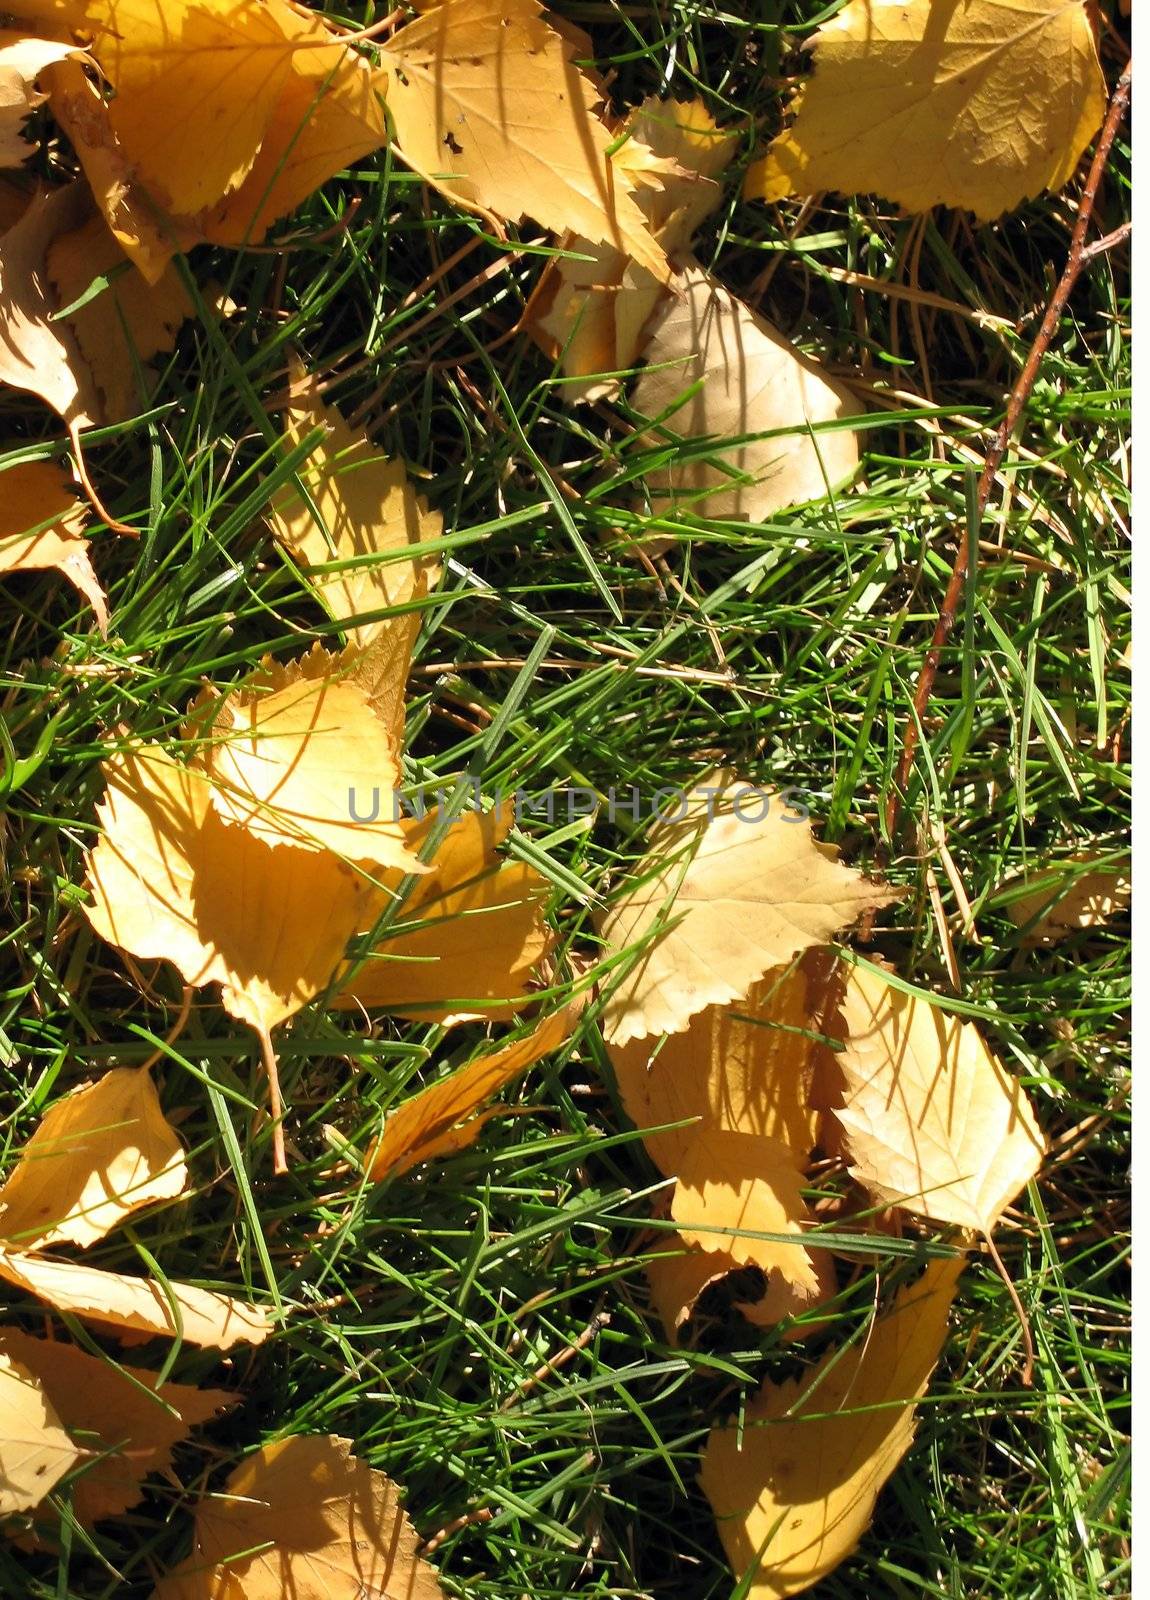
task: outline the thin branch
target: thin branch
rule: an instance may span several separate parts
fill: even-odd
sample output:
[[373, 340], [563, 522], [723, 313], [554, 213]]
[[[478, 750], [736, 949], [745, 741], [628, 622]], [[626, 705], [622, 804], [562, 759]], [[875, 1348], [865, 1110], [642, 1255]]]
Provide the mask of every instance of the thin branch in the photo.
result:
[[886, 818], [888, 836], [893, 836], [899, 821], [907, 784], [941, 656], [953, 630], [966, 583], [974, 578], [974, 552], [970, 551], [971, 521], [977, 530], [987, 506], [998, 471], [1030, 397], [1044, 357], [1058, 327], [1061, 315], [1081, 272], [1095, 256], [1119, 243], [1129, 230], [1119, 229], [1088, 247], [1085, 242], [1102, 177], [1115, 137], [1129, 107], [1132, 65], [1129, 61], [1115, 88], [1082, 193], [1067, 261], [1022, 371], [1010, 395], [1005, 415], [986, 457], [977, 489], [976, 512], [964, 527], [932, 639], [919, 674], [912, 711], [906, 723], [897, 773], [887, 797]]

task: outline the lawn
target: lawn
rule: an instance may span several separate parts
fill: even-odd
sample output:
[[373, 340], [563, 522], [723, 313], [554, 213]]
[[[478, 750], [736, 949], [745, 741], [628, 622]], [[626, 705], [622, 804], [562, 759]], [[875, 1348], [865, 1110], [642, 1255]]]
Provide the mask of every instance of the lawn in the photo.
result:
[[[1124, 243], [1091, 261], [1065, 309], [981, 522], [973, 521], [976, 477], [1066, 258], [1082, 178], [987, 225], [945, 208], [910, 217], [870, 196], [767, 205], [741, 200], [739, 174], [780, 122], [782, 80], [826, 8], [798, 0], [726, 8], [708, 0], [559, 0], [555, 13], [587, 31], [618, 107], [655, 92], [698, 96], [742, 141], [696, 250], [703, 264], [851, 387], [867, 408], [853, 484], [761, 523], [653, 513], [645, 486], [669, 447], [637, 438], [625, 401], [570, 405], [561, 373], [516, 327], [556, 241], [528, 223], [501, 240], [383, 151], [327, 183], [257, 249], [198, 248], [180, 266], [197, 311], [159, 366], [148, 411], [97, 434], [86, 455], [104, 503], [140, 537], [101, 536], [98, 564], [113, 619], [105, 641], [77, 596], [53, 574], [4, 580], [0, 675], [6, 925], [0, 974], [0, 1129], [9, 1162], [64, 1087], [155, 1054], [163, 1104], [190, 1151], [192, 1199], [146, 1212], [88, 1253], [95, 1265], [215, 1286], [284, 1312], [270, 1341], [223, 1355], [178, 1345], [171, 1377], [233, 1390], [239, 1403], [178, 1451], [174, 1481], [152, 1480], [140, 1506], [90, 1533], [63, 1512], [57, 1550], [0, 1541], [0, 1593], [16, 1600], [140, 1600], [189, 1546], [191, 1500], [261, 1442], [294, 1433], [338, 1433], [399, 1484], [448, 1594], [474, 1599], [724, 1600], [737, 1591], [696, 1478], [701, 1443], [765, 1378], [790, 1375], [824, 1345], [753, 1326], [716, 1298], [673, 1345], [650, 1305], [643, 1264], [666, 1221], [668, 1187], [622, 1110], [592, 1003], [569, 1044], [513, 1087], [475, 1145], [378, 1186], [350, 1181], [342, 1147], [364, 1148], [387, 1111], [499, 1030], [305, 1008], [278, 1039], [289, 1170], [275, 1175], [260, 1049], [204, 990], [181, 1020], [182, 985], [170, 966], [130, 961], [94, 935], [80, 911], [104, 758], [128, 736], [175, 743], [194, 695], [342, 634], [268, 533], [268, 507], [294, 470], [278, 449], [289, 352], [331, 381], [326, 395], [407, 469], [444, 520], [442, 583], [424, 600], [409, 693], [405, 785], [433, 792], [467, 773], [483, 791], [528, 794], [508, 850], [549, 878], [559, 977], [596, 958], [595, 910], [642, 853], [644, 824], [609, 802], [610, 791], [671, 789], [715, 764], [796, 793], [822, 838], [902, 892], [853, 945], [970, 1018], [1029, 1091], [1049, 1147], [1043, 1167], [996, 1234], [1034, 1342], [1033, 1383], [1024, 1383], [1025, 1336], [1010, 1292], [984, 1250], [968, 1266], [912, 1449], [884, 1492], [859, 1550], [816, 1590], [829, 1600], [877, 1596], [1041, 1600], [1128, 1594], [1128, 931], [1121, 913], [1035, 948], [1011, 917], [1009, 879], [1034, 867], [1124, 866], [1129, 832], [1129, 255]], [[835, 1338], [865, 1328], [880, 1284], [919, 1261], [931, 1228], [874, 1215], [830, 1157], [810, 1173], [808, 1198], [841, 1255]], [[886, 813], [917, 680], [965, 526], [978, 548], [893, 832]], [[0, 460], [64, 457], [57, 418], [15, 389], [0, 388]], [[1128, 219], [1128, 130], [1121, 130], [1096, 205], [1096, 236]], [[1111, 85], [1124, 67], [1128, 21], [1105, 0], [1100, 55]], [[50, 136], [31, 167], [56, 178], [73, 158]], [[36, 1303], [13, 1295], [12, 1319], [43, 1333]]]

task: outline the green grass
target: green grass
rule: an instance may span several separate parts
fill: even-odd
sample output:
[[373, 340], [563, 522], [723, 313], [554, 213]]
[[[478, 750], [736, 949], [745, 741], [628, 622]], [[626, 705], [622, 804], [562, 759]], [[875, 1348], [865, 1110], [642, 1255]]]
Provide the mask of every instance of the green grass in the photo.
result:
[[[1034, 1330], [1036, 1381], [1022, 1388], [1020, 1327], [1002, 1283], [983, 1260], [969, 1268], [912, 1452], [880, 1500], [873, 1528], [819, 1595], [1042, 1599], [1127, 1593], [1127, 938], [1119, 921], [1039, 952], [1024, 949], [1000, 886], [1021, 867], [1086, 851], [1122, 860], [1127, 841], [1128, 261], [1121, 249], [1095, 263], [1073, 297], [989, 513], [975, 585], [936, 684], [900, 833], [884, 839], [882, 813], [911, 697], [969, 502], [969, 484], [1063, 263], [1076, 194], [1038, 200], [991, 228], [947, 212], [907, 220], [875, 202], [829, 199], [806, 215], [741, 203], [736, 171], [699, 247], [702, 260], [835, 370], [879, 386], [854, 488], [760, 526], [645, 516], [642, 474], [663, 456], [636, 444], [621, 408], [568, 409], [551, 366], [513, 328], [546, 256], [494, 240], [382, 155], [333, 182], [278, 231], [287, 253], [196, 253], [187, 268], [207, 300], [223, 285], [239, 309], [188, 323], [141, 420], [102, 435], [88, 461], [109, 506], [140, 530], [138, 543], [100, 535], [94, 554], [114, 607], [107, 644], [56, 579], [5, 582], [0, 709], [14, 755], [35, 761], [2, 820], [8, 916], [0, 972], [0, 1091], [9, 1159], [64, 1086], [158, 1047], [180, 1008], [173, 970], [137, 972], [91, 934], [78, 910], [103, 756], [129, 734], [172, 741], [199, 685], [238, 680], [266, 650], [286, 657], [335, 631], [271, 543], [262, 512], [291, 467], [274, 449], [288, 347], [339, 380], [332, 396], [417, 473], [445, 520], [447, 576], [426, 608], [409, 709], [409, 781], [434, 785], [473, 766], [485, 788], [671, 786], [713, 760], [804, 791], [823, 835], [906, 890], [866, 948], [933, 993], [953, 994], [932, 877], [961, 977], [960, 1004], [1029, 1087], [1054, 1153], [998, 1239]], [[294, 1431], [335, 1431], [402, 1483], [424, 1536], [477, 1509], [492, 1514], [449, 1537], [435, 1555], [449, 1593], [484, 1600], [570, 1595], [720, 1600], [734, 1589], [695, 1479], [701, 1439], [767, 1376], [796, 1370], [807, 1354], [718, 1310], [687, 1349], [669, 1348], [648, 1307], [642, 1264], [666, 1190], [621, 1113], [593, 1015], [568, 1049], [507, 1096], [527, 1113], [494, 1121], [473, 1150], [380, 1188], [349, 1191], [323, 1130], [364, 1141], [390, 1104], [474, 1048], [483, 1032], [303, 1013], [280, 1041], [292, 1170], [273, 1179], [261, 1070], [253, 1040], [203, 993], [161, 1070], [163, 1099], [189, 1146], [197, 1190], [90, 1251], [99, 1266], [167, 1273], [283, 1304], [283, 1330], [256, 1352], [176, 1352], [175, 1377], [234, 1388], [240, 1404], [177, 1456], [181, 1490], [157, 1481], [138, 1511], [89, 1535], [67, 1523], [59, 1553], [0, 1545], [0, 1594], [42, 1600], [138, 1597], [187, 1548], [190, 1497], [260, 1441]], [[661, 88], [698, 93], [747, 131], [742, 155], [779, 124], [779, 76], [824, 8], [791, 0], [748, 6], [563, 1], [558, 11], [588, 29], [621, 104]], [[642, 850], [638, 829], [528, 816], [517, 847], [551, 875], [562, 948], [591, 946], [589, 908]], [[842, 1334], [870, 1314], [876, 1280], [922, 1258], [913, 1225], [900, 1242], [872, 1233], [843, 1264]], [[0, 393], [1, 460], [60, 453], [58, 423], [12, 390]], [[621, 553], [616, 533], [655, 527], [674, 542], [652, 571]], [[1099, 206], [1103, 232], [1128, 215], [1124, 134]], [[952, 309], [844, 285], [844, 271], [929, 292]], [[533, 1387], [529, 1376], [595, 1324], [585, 1348]], [[939, 840], [974, 915], [969, 938]], [[20, 1300], [12, 1315], [42, 1331], [42, 1313]], [[1103, 47], [1111, 79], [1121, 65], [1112, 29]]]

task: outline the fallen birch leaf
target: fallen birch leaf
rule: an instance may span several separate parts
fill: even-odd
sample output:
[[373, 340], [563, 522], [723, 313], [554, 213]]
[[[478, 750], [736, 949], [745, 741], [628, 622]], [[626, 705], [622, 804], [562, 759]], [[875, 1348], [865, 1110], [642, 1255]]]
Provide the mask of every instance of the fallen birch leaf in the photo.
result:
[[33, 1509], [80, 1459], [82, 1452], [73, 1444], [35, 1375], [0, 1345], [0, 1471], [0, 1520]]
[[351, 1442], [335, 1436], [300, 1435], [271, 1443], [246, 1459], [229, 1477], [222, 1493], [206, 1495], [198, 1502], [193, 1553], [158, 1583], [152, 1600], [278, 1600], [289, 1594], [293, 1600], [392, 1600], [443, 1600], [435, 1569], [419, 1557], [417, 1536], [400, 1504], [398, 1489], [387, 1477], [351, 1455]]
[[[522, 1004], [535, 969], [551, 945], [542, 913], [552, 887], [535, 869], [522, 862], [500, 858], [495, 852], [511, 827], [507, 813], [465, 811], [451, 822], [431, 862], [433, 873], [416, 884], [390, 927], [367, 956], [348, 964], [332, 1005], [413, 1015], [420, 1020], [460, 1021], [470, 1018], [493, 1020], [508, 1017]], [[438, 819], [431, 813], [422, 821], [410, 820], [404, 824], [410, 849], [417, 854]], [[384, 889], [393, 893], [399, 882], [384, 876]]]
[[[759, 523], [781, 508], [823, 498], [853, 476], [860, 460], [856, 431], [847, 427], [813, 433], [811, 427], [856, 417], [863, 410], [848, 390], [693, 261], [677, 279], [682, 295], [665, 301], [651, 319], [645, 344], [646, 363], [631, 393], [631, 408], [659, 425], [643, 437], [654, 444], [669, 436], [691, 444], [690, 458], [654, 470], [647, 477], [653, 508], [685, 511], [711, 518], [740, 518]], [[703, 439], [715, 442], [706, 456], [697, 447]]]
[[387, 125], [383, 102], [387, 78], [340, 38], [323, 16], [301, 4], [276, 5], [278, 23], [291, 46], [291, 70], [284, 82], [254, 162], [245, 181], [198, 220], [204, 238], [211, 243], [238, 246], [260, 241], [272, 223], [290, 213], [332, 176], [387, 143]]
[[38, 87], [37, 81], [42, 71], [53, 63], [78, 53], [73, 46], [55, 41], [29, 37], [13, 31], [0, 30], [0, 168], [19, 167], [37, 148], [25, 139], [23, 125], [27, 116], [47, 99], [47, 94]]
[[377, 1181], [397, 1176], [440, 1154], [464, 1148], [477, 1137], [486, 1119], [479, 1111], [483, 1104], [531, 1066], [559, 1049], [574, 1029], [584, 1003], [580, 1000], [549, 1014], [527, 1035], [480, 1055], [460, 1069], [430, 1084], [387, 1115], [382, 1135], [370, 1148], [364, 1163], [368, 1178]]
[[975, 1025], [946, 1015], [938, 1006], [893, 987], [881, 974], [856, 966], [849, 975], [841, 1007], [848, 1040], [838, 1059], [845, 1077], [845, 1103], [833, 1113], [846, 1133], [852, 1171], [876, 1196], [932, 1219], [988, 1234], [1002, 1212], [1038, 1170], [1045, 1148], [1025, 1091], [989, 1051]]
[[[92, 216], [76, 230], [59, 235], [49, 246], [45, 265], [59, 308], [73, 307], [63, 319], [91, 376], [91, 386], [99, 395], [98, 423], [127, 420], [146, 406], [149, 396], [141, 387], [140, 371], [155, 355], [172, 350], [180, 325], [194, 313], [192, 303], [175, 268], [168, 266], [155, 284], [149, 284], [135, 266], [126, 261], [120, 244], [101, 216]], [[103, 276], [108, 284], [96, 297], [76, 306], [94, 282]]]
[[[407, 873], [425, 872], [406, 845], [397, 804], [400, 754], [359, 686], [339, 678], [337, 659], [316, 646], [302, 664], [284, 666], [268, 660], [233, 691], [201, 702], [199, 766], [210, 780], [209, 801], [228, 826], [243, 828], [249, 837], [270, 846], [291, 846], [303, 852], [330, 852], [350, 860]], [[358, 820], [356, 796], [373, 791], [379, 803], [375, 819]]]
[[26, 462], [0, 472], [0, 575], [23, 571], [54, 570], [65, 576], [91, 605], [100, 633], [106, 637], [108, 625], [107, 599], [90, 561], [89, 542], [82, 533], [87, 508], [70, 492], [64, 471], [52, 462]]
[[142, 745], [112, 757], [103, 765], [108, 789], [98, 811], [103, 834], [87, 860], [92, 903], [84, 909], [97, 934], [139, 958], [171, 960], [189, 985], [220, 984], [224, 1008], [264, 1036], [324, 989], [377, 892], [369, 882], [329, 853], [268, 844], [222, 819], [213, 803], [211, 782], [204, 773], [176, 762], [158, 747]]
[[284, 83], [292, 68], [292, 44], [281, 25], [282, 4], [248, 4], [241, 0], [89, 0], [85, 8], [92, 33], [91, 50], [115, 92], [108, 109], [109, 124], [125, 159], [164, 210], [191, 216], [235, 189], [250, 173]]
[[709, 1006], [741, 999], [762, 975], [812, 945], [823, 944], [867, 910], [882, 908], [894, 896], [840, 863], [835, 848], [815, 842], [808, 820], [788, 818], [775, 797], [722, 773], [691, 790], [682, 819], [658, 821], [649, 832], [647, 853], [634, 871], [634, 883], [610, 907], [599, 927], [605, 948], [612, 956], [648, 940], [603, 1006], [603, 1033], [613, 1047], [650, 1034], [682, 1032], [693, 1015]]
[[[235, 246], [259, 241], [269, 227], [342, 167], [386, 143], [386, 125], [380, 97], [384, 79], [316, 13], [285, 0], [263, 0], [259, 6], [226, 0], [94, 0], [77, 23], [116, 94], [110, 101], [69, 62], [49, 68], [45, 76], [54, 115], [70, 137], [98, 204], [122, 247], [150, 283], [158, 281], [173, 253], [202, 241]], [[213, 126], [210, 139], [193, 135], [208, 119]]]
[[169, 1280], [164, 1284], [33, 1254], [14, 1251], [0, 1244], [0, 1277], [61, 1311], [98, 1322], [109, 1329], [176, 1338], [191, 1344], [227, 1349], [237, 1342], [260, 1343], [274, 1328], [264, 1311], [228, 1296]]
[[1071, 178], [1085, 147], [1102, 122], [1107, 98], [1090, 19], [1081, 0], [966, 0], [960, 5], [939, 6], [934, 0], [850, 0], [811, 38], [815, 73], [800, 89], [794, 121], [747, 172], [746, 197], [772, 200], [829, 189], [843, 193], [876, 192], [913, 212], [939, 204], [965, 207], [987, 222], [1045, 189], [1059, 189]]
[[[794, 1153], [782, 1140], [710, 1127], [699, 1132], [680, 1163], [678, 1181], [671, 1202], [671, 1215], [684, 1242], [705, 1251], [721, 1251], [740, 1264], [759, 1266], [764, 1272], [780, 1274], [808, 1303], [818, 1295], [819, 1285], [813, 1261], [801, 1241], [809, 1215], [801, 1194], [802, 1178]], [[754, 1234], [771, 1234], [785, 1237], [763, 1238]]]
[[1029, 874], [1019, 874], [1002, 886], [1004, 891], [1025, 888], [1025, 893], [1011, 896], [1004, 906], [1009, 917], [1023, 932], [1021, 947], [1032, 948], [1057, 943], [1072, 933], [1104, 925], [1117, 915], [1128, 910], [1131, 902], [1132, 885], [1129, 873], [1092, 869], [1087, 859], [1079, 857]]
[[[525, 310], [522, 325], [569, 378], [582, 380], [564, 385], [560, 393], [568, 404], [617, 394], [622, 380], [609, 376], [633, 368], [642, 354], [647, 326], [655, 309], [670, 291], [665, 283], [615, 247], [570, 234], [561, 243], [568, 254], [551, 260]], [[672, 261], [689, 247], [696, 230], [720, 202], [722, 192], [716, 180], [733, 157], [739, 136], [720, 131], [702, 100], [664, 101], [653, 95], [636, 110], [623, 131], [631, 134], [610, 159], [614, 165], [624, 164], [633, 150], [649, 151], [661, 164], [650, 182], [636, 185], [636, 202], [647, 218], [654, 238]]]
[[364, 434], [352, 430], [335, 407], [324, 405], [315, 379], [296, 366], [292, 371], [285, 423], [285, 444], [297, 448], [316, 427], [323, 427], [327, 435], [298, 471], [319, 519], [292, 484], [276, 494], [268, 517], [276, 537], [304, 571], [328, 613], [338, 622], [349, 623], [349, 640], [367, 648], [398, 619], [355, 620], [379, 611], [409, 603], [421, 582], [428, 590], [439, 580], [439, 558], [420, 553], [420, 544], [442, 537], [443, 520], [412, 487], [401, 462], [381, 456]]
[[90, 1527], [100, 1519], [119, 1516], [143, 1498], [142, 1480], [149, 1475], [169, 1472], [173, 1447], [187, 1438], [190, 1430], [233, 1403], [234, 1397], [225, 1392], [176, 1383], [156, 1384], [156, 1374], [93, 1356], [73, 1345], [35, 1338], [13, 1329], [0, 1330], [0, 1360], [14, 1359], [37, 1380], [48, 1403], [69, 1433], [82, 1444], [89, 1459], [71, 1485], [71, 1511], [83, 1526]]
[[[77, 183], [34, 197], [20, 219], [0, 238], [0, 381], [35, 394], [60, 414], [73, 431], [91, 422], [99, 413], [98, 397], [72, 332], [62, 322], [50, 320], [57, 307], [47, 266], [48, 251], [57, 238], [79, 226], [85, 218], [88, 200], [84, 185]], [[66, 62], [51, 71], [73, 66], [83, 73], [76, 62]]]
[[637, 199], [634, 175], [608, 158], [614, 137], [597, 113], [602, 91], [574, 66], [575, 45], [544, 21], [539, 0], [445, 0], [401, 28], [379, 52], [388, 75], [387, 102], [398, 153], [428, 182], [461, 207], [517, 223], [528, 217], [557, 233], [568, 231], [614, 246], [664, 281], [671, 270], [653, 238]]
[[[108, 108], [100, 86], [87, 75], [81, 63], [69, 59], [46, 70], [44, 81], [50, 88], [51, 112], [71, 143], [87, 181], [87, 192], [96, 202], [117, 242], [149, 284], [159, 283], [175, 253], [199, 241], [195, 228], [166, 216], [137, 181], [130, 163], [118, 145], [108, 119]], [[78, 212], [68, 227], [77, 228], [87, 219], [87, 202], [82, 213]]]
[[692, 1017], [684, 1031], [655, 1040], [637, 1039], [609, 1050], [624, 1108], [643, 1134], [648, 1153], [666, 1175], [675, 1177], [687, 1150], [701, 1129], [715, 1128], [783, 1140], [801, 1165], [818, 1139], [820, 1114], [815, 1081], [833, 1065], [833, 1053], [825, 1038], [841, 987], [842, 963], [825, 949], [811, 949], [789, 967], [767, 973], [736, 1005], [710, 1007]]
[[95, 1083], [82, 1085], [51, 1103], [0, 1190], [0, 1239], [20, 1250], [37, 1250], [66, 1241], [85, 1247], [102, 1238], [139, 1208], [182, 1195], [189, 1180], [181, 1141], [164, 1116], [150, 1073], [134, 1068], [111, 1069]]
[[777, 1385], [767, 1381], [746, 1409], [739, 1424], [712, 1429], [703, 1453], [700, 1481], [716, 1515], [719, 1534], [737, 1580], [751, 1577], [743, 1590], [749, 1600], [776, 1600], [801, 1592], [830, 1574], [853, 1550], [870, 1522], [878, 1493], [909, 1448], [914, 1436], [914, 1412], [945, 1342], [948, 1313], [964, 1259], [930, 1262], [921, 1280], [899, 1291], [891, 1310], [877, 1320], [864, 1338], [846, 1350], [832, 1350], [801, 1379]]

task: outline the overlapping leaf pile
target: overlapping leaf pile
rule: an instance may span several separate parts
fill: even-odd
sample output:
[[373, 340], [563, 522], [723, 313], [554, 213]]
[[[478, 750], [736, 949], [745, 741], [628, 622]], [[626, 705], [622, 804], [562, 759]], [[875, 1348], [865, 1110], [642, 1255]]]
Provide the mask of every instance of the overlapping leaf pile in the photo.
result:
[[805, 1315], [838, 1291], [833, 1249], [823, 1247], [802, 1195], [813, 1150], [841, 1152], [850, 1172], [873, 1200], [952, 1227], [954, 1252], [900, 1291], [861, 1344], [828, 1352], [797, 1385], [766, 1382], [737, 1425], [716, 1427], [704, 1452], [702, 1481], [733, 1567], [751, 1596], [798, 1594], [835, 1568], [866, 1529], [878, 1491], [913, 1441], [913, 1411], [941, 1351], [964, 1249], [990, 1230], [1038, 1169], [1044, 1146], [1024, 1091], [991, 1054], [974, 1024], [960, 1022], [876, 967], [848, 964], [826, 941], [892, 898], [813, 841], [808, 823], [726, 775], [698, 789], [681, 820], [655, 828], [635, 886], [618, 897], [601, 929], [608, 951], [640, 945], [641, 953], [604, 1004], [604, 1027], [624, 1104], [656, 1163], [674, 1183], [668, 1210], [677, 1231], [653, 1253], [649, 1266], [652, 1298], [673, 1341], [707, 1289], [741, 1267], [760, 1269], [765, 1293], [737, 1309], [764, 1326]]
[[[71, 179], [34, 194], [16, 182], [0, 196], [0, 382], [38, 397], [62, 419], [83, 498], [54, 459], [23, 459], [0, 472], [0, 572], [56, 569], [89, 601], [101, 633], [113, 626], [84, 531], [90, 507], [114, 529], [87, 469], [82, 434], [147, 404], [147, 369], [202, 302], [184, 251], [259, 243], [318, 185], [388, 144], [426, 183], [497, 231], [530, 220], [558, 238], [521, 325], [555, 363], [571, 403], [608, 399], [629, 410], [639, 444], [671, 445], [646, 485], [651, 513], [758, 520], [847, 484], [858, 469], [860, 396], [805, 355], [691, 253], [744, 135], [701, 102], [652, 99], [616, 118], [584, 35], [546, 20], [538, 0], [446, 0], [356, 32], [287, 0], [18, 0], [0, 33], [0, 165], [15, 175], [30, 154], [27, 117], [75, 153]], [[649, 1271], [652, 1299], [674, 1343], [712, 1286], [749, 1267], [762, 1279], [739, 1303], [748, 1320], [803, 1334], [831, 1317], [843, 1267], [803, 1194], [815, 1155], [841, 1159], [855, 1186], [860, 1229], [883, 1207], [947, 1228], [920, 1277], [898, 1284], [864, 1339], [825, 1352], [797, 1382], [765, 1383], [737, 1426], [716, 1426], [703, 1454], [702, 1483], [744, 1594], [793, 1595], [834, 1569], [866, 1528], [878, 1493], [910, 1445], [964, 1260], [1037, 1172], [1044, 1148], [1027, 1097], [971, 1024], [834, 942], [894, 901], [777, 803], [747, 820], [748, 783], [719, 772], [695, 789], [683, 815], [653, 828], [643, 858], [600, 916], [602, 1025], [624, 1106], [672, 1189]], [[442, 519], [291, 358], [283, 434], [285, 457], [320, 435], [270, 509], [270, 532], [345, 638], [201, 692], [176, 743], [121, 740], [107, 761], [84, 910], [95, 933], [136, 960], [166, 962], [257, 1034], [268, 1071], [277, 1167], [289, 1159], [273, 1038], [306, 1005], [443, 1022], [505, 1021], [513, 1031], [400, 1105], [361, 1158], [367, 1180], [389, 1180], [475, 1140], [501, 1087], [572, 1039], [587, 995], [549, 969], [548, 880], [502, 851], [511, 819], [494, 811], [414, 818], [402, 814], [406, 685], [422, 609], [438, 583]], [[814, 69], [795, 98], [793, 119], [745, 175], [748, 199], [871, 188], [910, 209], [960, 204], [987, 218], [1069, 178], [1102, 116], [1105, 91], [1084, 6], [1072, 0], [936, 7], [933, 0], [849, 0], [813, 39]], [[223, 1350], [273, 1331], [271, 1310], [189, 1284], [105, 1271], [74, 1259], [142, 1208], [184, 1202], [188, 1161], [147, 1069], [117, 1068], [53, 1101], [0, 1191], [0, 1276], [56, 1313], [79, 1318], [108, 1342], [157, 1337]], [[193, 1552], [158, 1584], [160, 1598], [440, 1594], [390, 1483], [333, 1436], [266, 1444], [198, 1505]], [[82, 1527], [131, 1508], [183, 1439], [236, 1400], [68, 1343], [53, 1320], [50, 1339], [0, 1329], [0, 1515], [26, 1534], [51, 1536], [50, 1495], [67, 1476]], [[1013, 913], [1036, 942], [1109, 912], [1127, 885], [1084, 862], [1072, 894], [1006, 886]]]

